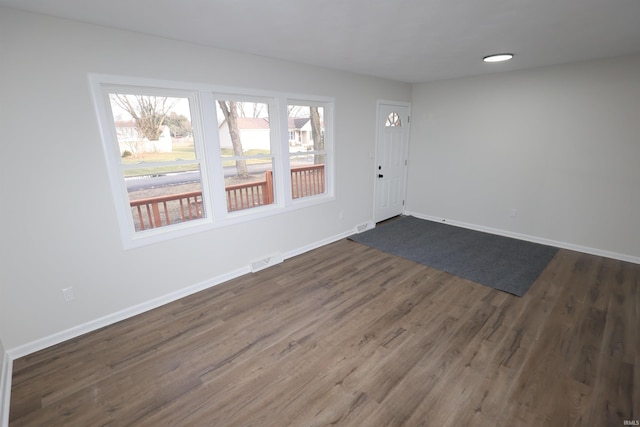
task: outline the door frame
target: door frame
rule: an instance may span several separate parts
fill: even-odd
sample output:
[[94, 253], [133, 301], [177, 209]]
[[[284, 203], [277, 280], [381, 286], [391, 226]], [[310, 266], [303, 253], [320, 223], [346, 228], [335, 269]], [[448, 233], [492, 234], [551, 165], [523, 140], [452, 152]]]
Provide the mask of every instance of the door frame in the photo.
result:
[[[373, 156], [374, 160], [372, 176], [374, 180], [373, 195], [373, 208], [372, 213], [373, 223], [376, 224], [376, 212], [378, 188], [377, 169], [380, 138], [380, 129], [379, 122], [380, 110], [382, 105], [389, 106], [396, 106], [408, 109], [408, 113], [409, 119], [407, 123], [408, 126], [407, 137], [403, 150], [407, 163], [404, 169], [404, 176], [402, 192], [403, 199], [406, 203], [406, 197], [408, 170], [408, 160], [410, 136], [410, 129], [411, 103], [409, 102], [378, 99], [376, 102], [376, 115], [375, 122], [376, 130], [375, 151]], [[404, 214], [406, 210], [404, 204], [401, 214]]]

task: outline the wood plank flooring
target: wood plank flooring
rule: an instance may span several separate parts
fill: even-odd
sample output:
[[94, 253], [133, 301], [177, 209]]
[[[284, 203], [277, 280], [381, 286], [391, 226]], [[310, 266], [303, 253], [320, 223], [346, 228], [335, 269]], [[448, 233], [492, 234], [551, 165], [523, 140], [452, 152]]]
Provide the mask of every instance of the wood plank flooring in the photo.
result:
[[640, 265], [561, 250], [522, 299], [343, 239], [258, 273], [247, 275], [111, 326], [14, 361], [10, 416], [10, 426], [348, 426], [620, 426], [640, 419]]

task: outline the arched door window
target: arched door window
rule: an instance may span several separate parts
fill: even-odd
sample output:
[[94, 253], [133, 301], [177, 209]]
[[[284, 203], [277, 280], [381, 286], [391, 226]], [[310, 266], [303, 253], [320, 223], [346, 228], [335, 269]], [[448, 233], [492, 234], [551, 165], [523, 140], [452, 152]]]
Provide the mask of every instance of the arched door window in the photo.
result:
[[396, 112], [391, 112], [387, 118], [385, 125], [387, 127], [401, 127], [402, 125], [400, 117], [398, 113]]

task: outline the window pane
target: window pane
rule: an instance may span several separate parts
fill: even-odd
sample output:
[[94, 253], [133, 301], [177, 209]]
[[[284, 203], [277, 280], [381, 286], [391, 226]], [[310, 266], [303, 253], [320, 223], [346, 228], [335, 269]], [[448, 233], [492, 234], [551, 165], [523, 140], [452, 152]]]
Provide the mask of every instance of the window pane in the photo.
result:
[[325, 161], [326, 157], [324, 135], [324, 108], [320, 106], [296, 105], [292, 104], [288, 106], [288, 122], [291, 175], [291, 184], [292, 198], [296, 199], [326, 193]]
[[310, 151], [322, 151], [325, 149], [324, 144], [324, 108], [304, 105], [288, 105], [288, 120], [289, 142], [289, 149], [291, 153]]
[[225, 100], [219, 100], [216, 102], [221, 153], [222, 157], [271, 155], [270, 126], [268, 104], [260, 102], [245, 102]]
[[401, 127], [402, 125], [400, 117], [398, 113], [394, 112], [391, 112], [387, 118], [385, 125], [387, 127]]
[[[271, 204], [275, 202], [275, 198], [273, 180], [273, 161], [271, 157], [264, 159], [254, 159], [235, 161], [226, 161], [225, 164], [229, 162], [235, 163], [224, 167], [225, 181], [225, 187], [228, 212], [236, 211]], [[247, 171], [247, 176], [240, 176], [237, 172], [245, 167]], [[242, 162], [247, 163], [239, 167], [234, 164]]]
[[177, 160], [192, 160], [196, 159], [188, 98], [182, 98], [119, 93], [110, 93], [109, 96], [117, 138], [123, 164], [128, 164], [138, 162], [169, 162]]
[[220, 147], [220, 157], [223, 167], [227, 208], [227, 212], [233, 212], [273, 204], [275, 200], [273, 180], [273, 159], [271, 147], [271, 135], [268, 104], [259, 102], [216, 100]]
[[131, 214], [136, 232], [170, 225], [205, 217], [202, 199], [202, 189], [200, 165], [196, 155], [195, 143], [193, 135], [189, 99], [185, 97], [172, 97], [129, 92], [114, 92], [109, 93], [109, 97], [119, 152], [123, 178], [127, 189]]
[[127, 187], [133, 220], [136, 231], [160, 227], [206, 217], [202, 200], [202, 185], [198, 165], [191, 164], [192, 172], [157, 174], [157, 168], [140, 169], [141, 174], [125, 180]]
[[294, 199], [326, 193], [326, 185], [324, 154], [316, 154], [318, 155], [294, 156], [290, 157], [291, 171], [291, 176], [292, 198]]

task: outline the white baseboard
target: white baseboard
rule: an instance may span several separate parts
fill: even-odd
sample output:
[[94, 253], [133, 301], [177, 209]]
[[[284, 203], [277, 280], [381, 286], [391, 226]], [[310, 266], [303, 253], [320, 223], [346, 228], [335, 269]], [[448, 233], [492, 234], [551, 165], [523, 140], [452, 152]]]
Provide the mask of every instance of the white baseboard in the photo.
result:
[[12, 365], [13, 365], [12, 360], [9, 355], [5, 352], [1, 342], [0, 343], [0, 427], [8, 427], [9, 418], [10, 400], [11, 385]]
[[352, 230], [350, 230], [339, 234], [313, 243], [285, 253], [284, 256], [285, 259], [291, 258], [302, 254], [342, 239], [349, 237], [356, 232]]
[[[233, 271], [162, 296], [105, 316], [71, 328], [34, 341], [5, 351], [11, 361], [57, 344], [129, 318], [214, 286], [251, 272], [249, 265]], [[354, 231], [350, 230], [288, 252], [283, 254], [284, 260], [293, 257], [352, 235]]]
[[447, 224], [459, 227], [517, 239], [575, 251], [633, 263], [640, 264], [640, 257], [603, 250], [560, 241], [552, 240], [524, 234], [512, 232], [494, 228], [467, 223], [429, 215], [421, 214], [416, 212], [406, 211], [405, 214], [418, 218]]
[[[244, 275], [250, 273], [250, 265], [196, 284], [188, 287], [142, 303], [51, 335], [11, 349], [5, 352], [0, 341], [1, 372], [0, 381], [0, 427], [8, 426], [10, 402], [11, 380], [13, 360], [79, 336], [132, 317], [190, 295]], [[293, 257], [352, 235], [354, 231], [350, 230], [288, 252], [283, 254], [284, 260]]]
[[159, 307], [169, 303], [248, 273], [250, 272], [248, 266], [236, 270], [159, 297], [102, 317], [68, 329], [34, 341], [8, 350], [7, 352], [12, 360], [16, 359], [82, 335], [99, 329]]

